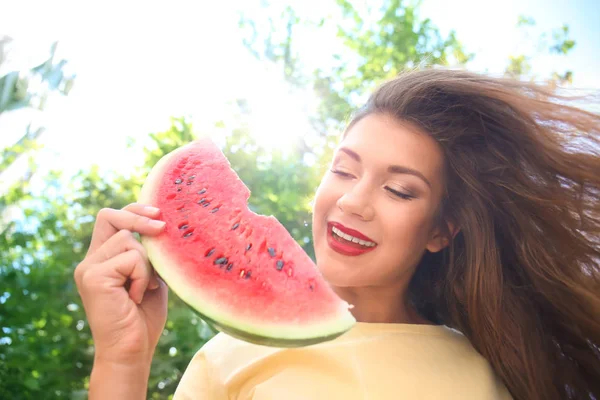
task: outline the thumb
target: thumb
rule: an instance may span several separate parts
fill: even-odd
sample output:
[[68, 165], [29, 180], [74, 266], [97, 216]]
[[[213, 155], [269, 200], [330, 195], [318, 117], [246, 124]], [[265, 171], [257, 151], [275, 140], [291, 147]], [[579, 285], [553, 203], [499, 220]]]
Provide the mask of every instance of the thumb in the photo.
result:
[[150, 279], [147, 289], [150, 290], [155, 290], [159, 288], [160, 287], [159, 278], [155, 275], [153, 275]]
[[152, 274], [147, 287], [148, 290], [155, 290], [160, 287], [161, 280], [158, 275], [158, 274], [151, 264], [152, 272]]
[[151, 317], [151, 319], [158, 318], [162, 315], [166, 316], [168, 305], [168, 289], [166, 284], [159, 278], [157, 278], [160, 286], [156, 289], [146, 292], [143, 301], [140, 305], [146, 312], [147, 310], [147, 315]]

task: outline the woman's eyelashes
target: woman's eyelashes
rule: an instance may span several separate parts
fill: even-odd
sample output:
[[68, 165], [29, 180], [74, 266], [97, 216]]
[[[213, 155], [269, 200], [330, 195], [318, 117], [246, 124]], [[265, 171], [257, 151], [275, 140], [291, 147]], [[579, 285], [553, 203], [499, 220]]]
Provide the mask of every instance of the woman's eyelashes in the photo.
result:
[[393, 195], [404, 200], [411, 200], [415, 198], [415, 196], [408, 193], [403, 192], [392, 188], [388, 186], [385, 186], [385, 190], [386, 190]]
[[332, 167], [331, 172], [342, 177], [349, 178], [351, 178], [355, 176], [348, 172], [346, 172]]
[[[395, 189], [389, 186], [384, 186], [384, 189], [391, 194], [396, 197], [405, 200], [411, 200], [415, 198], [415, 196], [411, 194], [401, 190]], [[355, 177], [352, 173], [341, 170], [342, 169], [333, 168], [329, 171], [343, 178], [353, 178]]]

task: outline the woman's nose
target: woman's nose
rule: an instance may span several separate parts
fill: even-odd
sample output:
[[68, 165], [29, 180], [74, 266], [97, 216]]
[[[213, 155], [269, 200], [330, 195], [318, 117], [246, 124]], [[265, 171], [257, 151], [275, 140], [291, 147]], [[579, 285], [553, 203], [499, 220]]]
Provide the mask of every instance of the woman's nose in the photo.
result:
[[358, 183], [351, 188], [338, 199], [337, 206], [346, 214], [358, 217], [363, 220], [370, 220], [374, 217], [375, 211], [373, 205], [373, 195], [372, 188], [368, 187], [368, 185], [362, 185]]

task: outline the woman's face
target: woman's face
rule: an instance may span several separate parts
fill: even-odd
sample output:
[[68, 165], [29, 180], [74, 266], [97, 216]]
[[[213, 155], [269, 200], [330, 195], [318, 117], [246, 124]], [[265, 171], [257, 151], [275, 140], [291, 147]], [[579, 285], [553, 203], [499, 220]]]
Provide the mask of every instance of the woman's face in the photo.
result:
[[313, 216], [313, 233], [318, 267], [331, 285], [341, 287], [388, 286], [410, 277], [425, 251], [440, 251], [447, 243], [437, 227], [435, 215], [441, 201], [443, 190], [443, 154], [439, 146], [431, 137], [408, 124], [382, 114], [370, 114], [352, 126], [336, 151], [331, 167], [324, 177], [316, 194]]

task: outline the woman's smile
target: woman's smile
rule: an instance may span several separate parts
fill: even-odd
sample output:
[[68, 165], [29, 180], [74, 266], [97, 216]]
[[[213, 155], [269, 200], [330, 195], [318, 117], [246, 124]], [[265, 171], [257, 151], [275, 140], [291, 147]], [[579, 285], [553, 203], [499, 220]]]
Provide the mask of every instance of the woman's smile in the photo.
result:
[[331, 249], [343, 255], [352, 256], [358, 256], [372, 251], [376, 248], [377, 243], [365, 235], [358, 231], [347, 227], [337, 222], [329, 222], [327, 230], [328, 234], [328, 244]]

